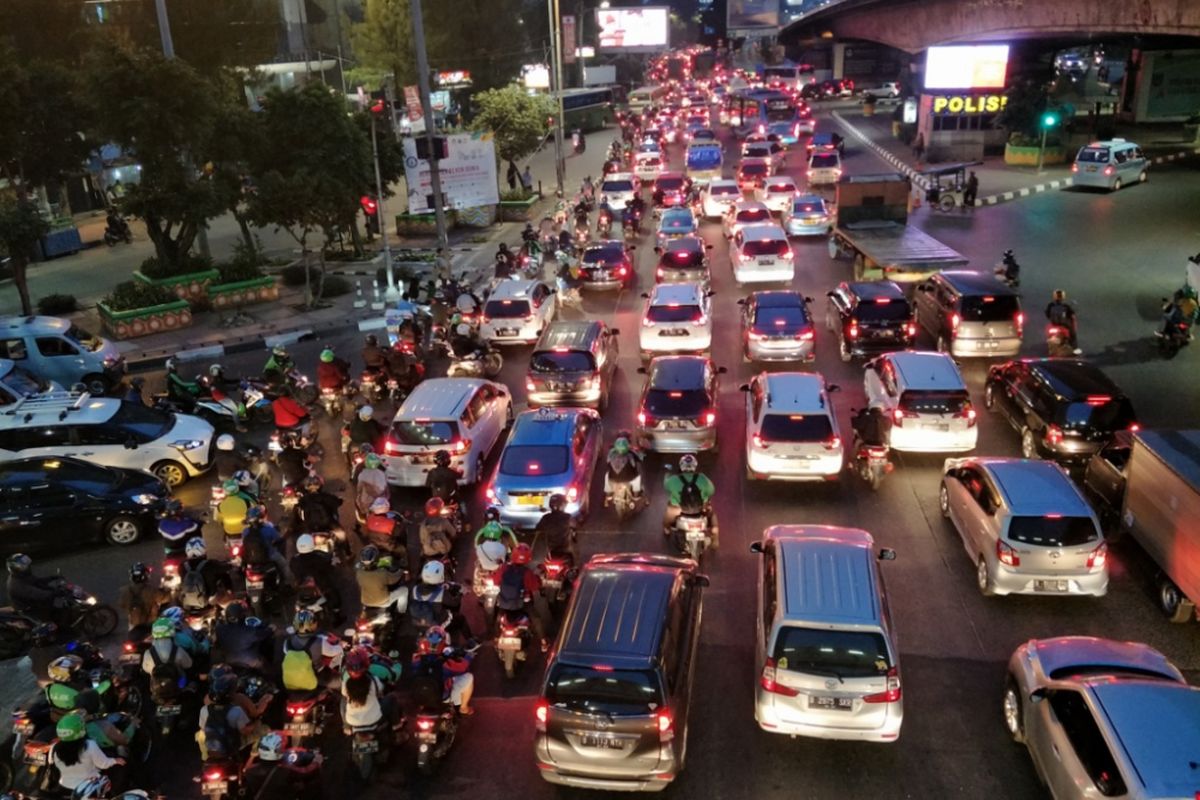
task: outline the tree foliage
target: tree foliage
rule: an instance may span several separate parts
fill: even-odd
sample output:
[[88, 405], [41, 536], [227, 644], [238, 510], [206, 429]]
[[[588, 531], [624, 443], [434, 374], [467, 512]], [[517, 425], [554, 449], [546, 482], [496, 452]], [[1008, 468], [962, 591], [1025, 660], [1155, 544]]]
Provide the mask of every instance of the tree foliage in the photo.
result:
[[9, 254], [14, 283], [17, 287], [24, 316], [33, 314], [26, 278], [26, 268], [40, 239], [49, 232], [49, 225], [32, 201], [14, 192], [5, 192], [0, 197], [0, 241]]
[[525, 158], [536, 151], [545, 137], [547, 129], [547, 119], [555, 113], [555, 109], [546, 95], [531, 95], [515, 85], [499, 89], [488, 90], [474, 96], [476, 114], [471, 124], [472, 129], [478, 131], [489, 131], [494, 134], [498, 157], [506, 161], [515, 162]]
[[415, 83], [417, 79], [412, 21], [410, 11], [410, 0], [364, 0], [363, 21], [357, 24], [346, 17], [350, 41], [355, 54], [363, 67], [384, 74], [394, 75], [395, 85], [401, 87]]

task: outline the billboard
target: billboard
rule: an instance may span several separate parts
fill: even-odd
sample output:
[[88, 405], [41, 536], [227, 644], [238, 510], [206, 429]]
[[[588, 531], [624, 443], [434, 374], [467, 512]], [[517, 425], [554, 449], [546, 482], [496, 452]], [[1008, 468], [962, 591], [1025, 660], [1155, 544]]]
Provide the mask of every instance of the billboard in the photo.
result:
[[[494, 141], [490, 133], [447, 135], [449, 157], [438, 162], [445, 207], [458, 209], [492, 205], [499, 203]], [[403, 140], [408, 209], [409, 214], [427, 213], [432, 210], [432, 192], [429, 163], [416, 156], [416, 140], [410, 137]]]
[[1005, 88], [1009, 48], [1009, 44], [989, 45], [933, 46], [928, 49], [925, 68], [924, 83], [925, 89], [1001, 89]]
[[598, 51], [653, 52], [667, 49], [669, 42], [669, 9], [665, 7], [648, 7], [596, 9], [596, 16]]
[[733, 36], [741, 35], [743, 31], [768, 28], [776, 28], [780, 25], [779, 14], [779, 0], [727, 0], [727, 27], [728, 35]]

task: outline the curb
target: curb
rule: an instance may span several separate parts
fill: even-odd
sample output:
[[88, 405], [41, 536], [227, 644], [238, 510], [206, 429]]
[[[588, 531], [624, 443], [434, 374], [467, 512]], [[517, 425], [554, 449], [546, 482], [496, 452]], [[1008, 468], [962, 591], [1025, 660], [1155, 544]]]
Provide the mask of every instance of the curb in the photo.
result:
[[893, 166], [900, 172], [909, 177], [913, 184], [923, 190], [929, 190], [931, 183], [921, 173], [878, 144], [855, 126], [846, 120], [838, 111], [834, 110], [830, 113], [849, 131], [852, 136], [862, 142], [878, 156]]

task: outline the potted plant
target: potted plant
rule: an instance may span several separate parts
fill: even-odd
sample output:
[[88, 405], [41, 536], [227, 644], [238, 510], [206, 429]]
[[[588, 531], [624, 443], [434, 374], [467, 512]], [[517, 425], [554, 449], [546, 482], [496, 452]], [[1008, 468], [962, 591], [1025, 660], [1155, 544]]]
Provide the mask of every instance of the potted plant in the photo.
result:
[[210, 259], [188, 254], [176, 262], [165, 262], [154, 256], [146, 259], [138, 270], [133, 273], [134, 280], [143, 284], [167, 288], [181, 300], [201, 300], [207, 298], [208, 286], [220, 279], [220, 272], [214, 267]]
[[862, 95], [862, 110], [864, 116], [873, 116], [876, 109], [877, 98], [871, 93], [867, 92]]
[[532, 208], [539, 198], [535, 192], [521, 188], [506, 190], [500, 194], [500, 221], [532, 221]]
[[232, 258], [215, 266], [220, 275], [217, 282], [208, 285], [208, 296], [213, 308], [219, 310], [275, 300], [279, 298], [279, 289], [275, 277], [263, 275], [257, 251], [240, 251]]
[[179, 298], [170, 288], [134, 280], [120, 283], [98, 305], [102, 324], [107, 332], [115, 339], [127, 339], [191, 326], [192, 315], [188, 302]]

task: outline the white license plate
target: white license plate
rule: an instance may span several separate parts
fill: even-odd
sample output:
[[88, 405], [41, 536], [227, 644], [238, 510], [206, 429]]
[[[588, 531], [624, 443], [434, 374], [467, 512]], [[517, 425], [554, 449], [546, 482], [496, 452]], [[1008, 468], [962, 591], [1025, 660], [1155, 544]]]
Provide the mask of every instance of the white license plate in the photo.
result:
[[264, 586], [264, 581], [260, 580], [247, 580], [246, 585], [248, 589], [262, 589]]
[[33, 735], [36, 731], [36, 725], [30, 720], [24, 720], [15, 724], [13, 729], [14, 733], [28, 735]]
[[497, 335], [502, 336], [513, 336], [517, 335], [518, 331], [517, 329], [509, 328], [505, 328], [503, 329], [497, 329]]
[[223, 780], [221, 781], [204, 781], [202, 784], [202, 793], [207, 795], [210, 794], [228, 794], [228, 781]]
[[853, 699], [851, 698], [817, 695], [810, 695], [808, 703], [809, 708], [843, 711], [850, 711], [853, 707]]
[[353, 744], [353, 751], [356, 753], [374, 753], [379, 751], [379, 741], [373, 738], [364, 740], [355, 740]]
[[976, 350], [993, 350], [998, 348], [1000, 342], [989, 340], [976, 341]]
[[312, 736], [315, 732], [315, 725], [312, 723], [304, 722], [302, 723], [289, 723], [285, 725], [285, 731], [292, 736]]
[[1097, 171], [1097, 167], [1095, 166], [1087, 166], [1086, 169], [1087, 172], [1095, 172]]
[[1065, 592], [1069, 591], [1069, 582], [1065, 580], [1034, 580], [1034, 587], [1035, 591], [1055, 592]]
[[686, 538], [688, 542], [699, 541], [703, 541], [706, 537], [706, 532], [702, 529], [699, 530], [693, 529], [686, 532]]
[[521, 645], [521, 641], [519, 637], [499, 637], [497, 644], [498, 649], [520, 649]]
[[620, 750], [624, 749], [624, 744], [621, 740], [611, 736], [597, 735], [586, 735], [580, 737], [580, 742], [583, 747], [616, 750]]
[[771, 258], [769, 259], [761, 258], [757, 260], [757, 265], [761, 267], [769, 267], [774, 266], [776, 262], [775, 259]]
[[423, 731], [418, 733], [416, 738], [418, 742], [435, 743], [437, 740], [437, 734], [434, 732], [427, 732]]
[[676, 328], [674, 329], [668, 329], [661, 331], [658, 335], [668, 337], [680, 337], [689, 335], [689, 330]]
[[156, 710], [156, 715], [159, 717], [164, 717], [181, 714], [181, 705], [160, 705]]
[[922, 426], [923, 429], [941, 432], [949, 432], [949, 423], [924, 423]]

